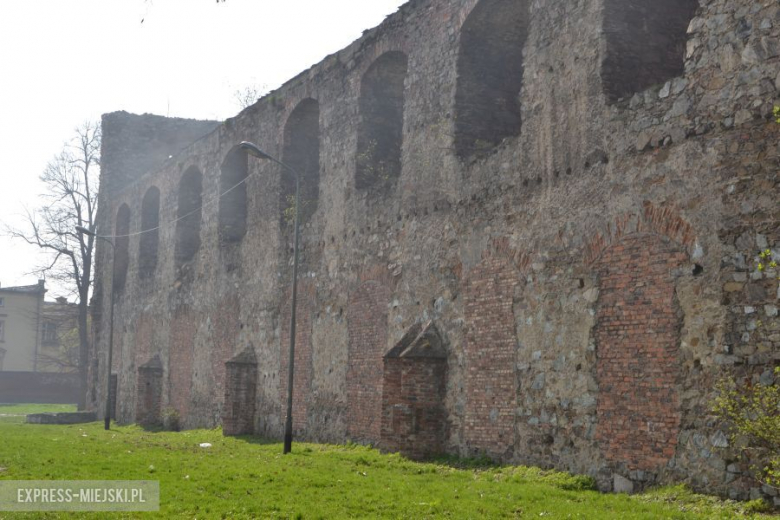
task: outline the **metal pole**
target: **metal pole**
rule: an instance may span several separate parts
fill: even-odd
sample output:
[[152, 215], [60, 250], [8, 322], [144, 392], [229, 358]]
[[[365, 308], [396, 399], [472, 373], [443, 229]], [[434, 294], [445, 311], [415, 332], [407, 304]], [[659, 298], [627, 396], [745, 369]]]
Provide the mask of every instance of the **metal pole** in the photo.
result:
[[109, 343], [107, 365], [106, 401], [106, 406], [104, 424], [104, 430], [110, 430], [111, 408], [111, 383], [112, 361], [114, 330], [114, 316], [115, 294], [115, 275], [114, 266], [116, 251], [115, 245], [111, 242], [106, 240], [112, 247], [112, 273], [111, 300], [110, 310]]
[[112, 360], [113, 345], [114, 325], [114, 305], [115, 301], [114, 294], [114, 288], [112, 287], [110, 314], [110, 333], [109, 342], [108, 357], [106, 401], [105, 422], [104, 426], [105, 430], [110, 430], [111, 408], [111, 382]]
[[82, 235], [86, 235], [103, 240], [109, 244], [112, 248], [112, 273], [111, 296], [110, 314], [109, 335], [109, 344], [107, 366], [106, 403], [104, 426], [105, 430], [110, 430], [111, 408], [111, 381], [112, 359], [113, 347], [114, 325], [115, 285], [115, 274], [116, 246], [114, 242], [82, 226], [76, 226], [76, 231]]
[[294, 375], [294, 354], [295, 350], [297, 294], [297, 282], [299, 255], [299, 222], [300, 200], [300, 176], [294, 171], [296, 179], [295, 212], [294, 233], [294, 259], [291, 312], [290, 329], [290, 342], [288, 372], [287, 407], [287, 414], [285, 424], [284, 446], [283, 453], [287, 454], [291, 452], [292, 440], [293, 381]]
[[283, 454], [287, 454], [291, 452], [293, 434], [292, 433], [293, 390], [294, 374], [294, 357], [296, 337], [297, 282], [299, 258], [299, 230], [300, 196], [300, 176], [295, 169], [262, 151], [254, 143], [243, 141], [238, 147], [250, 155], [263, 160], [269, 160], [281, 166], [294, 174], [296, 183], [294, 230], [294, 260], [290, 328], [290, 342], [288, 372], [287, 407], [285, 426]]

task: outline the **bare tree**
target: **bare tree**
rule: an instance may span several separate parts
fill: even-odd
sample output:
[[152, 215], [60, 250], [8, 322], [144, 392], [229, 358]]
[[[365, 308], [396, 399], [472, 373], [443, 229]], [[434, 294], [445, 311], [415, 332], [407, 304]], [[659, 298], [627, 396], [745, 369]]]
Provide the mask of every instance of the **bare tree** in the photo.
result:
[[43, 307], [41, 343], [38, 352], [37, 365], [40, 370], [51, 371], [63, 373], [77, 373], [79, 368], [79, 351], [80, 341], [78, 323], [78, 306], [59, 299], [56, 303], [45, 303]]
[[64, 373], [71, 373], [79, 371], [79, 333], [77, 327], [58, 334], [58, 343], [52, 348], [43, 348], [39, 351], [37, 361], [39, 367], [43, 367], [43, 370]]
[[76, 233], [75, 226], [81, 226], [95, 232], [95, 223], [100, 157], [101, 129], [99, 123], [87, 122], [76, 129], [74, 137], [46, 167], [40, 178], [47, 188], [41, 196], [43, 203], [39, 208], [27, 211], [24, 229], [6, 228], [6, 234], [38, 247], [47, 254], [47, 263], [36, 271], [50, 279], [72, 288], [77, 297], [78, 313], [77, 325], [79, 339], [78, 356], [78, 366], [81, 382], [81, 387], [79, 407], [84, 408], [87, 391], [87, 372], [89, 364], [88, 303], [93, 277], [93, 259], [95, 238]]
[[241, 110], [245, 109], [253, 105], [264, 95], [269, 91], [267, 85], [251, 85], [242, 89], [236, 90], [233, 95], [234, 100]]

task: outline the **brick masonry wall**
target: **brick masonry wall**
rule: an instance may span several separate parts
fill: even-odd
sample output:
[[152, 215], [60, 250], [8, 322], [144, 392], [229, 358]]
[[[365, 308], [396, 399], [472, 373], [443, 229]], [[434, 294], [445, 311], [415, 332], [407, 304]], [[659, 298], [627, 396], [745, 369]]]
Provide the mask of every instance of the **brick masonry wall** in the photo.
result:
[[157, 367], [139, 367], [137, 379], [137, 405], [135, 414], [137, 423], [146, 426], [153, 426], [160, 425], [162, 421], [163, 378], [164, 372], [162, 366]]
[[368, 281], [361, 285], [350, 297], [347, 313], [349, 336], [349, 356], [347, 378], [348, 435], [352, 440], [374, 442], [379, 441], [381, 434], [382, 364], [382, 359], [387, 349], [387, 307], [390, 302], [390, 294], [388, 288], [376, 281]]
[[472, 451], [504, 456], [514, 448], [514, 420], [516, 404], [515, 372], [517, 343], [513, 310], [514, 292], [519, 280], [515, 267], [498, 255], [485, 260], [469, 272], [465, 285], [465, 320], [469, 324], [466, 334], [466, 382], [468, 399], [464, 424], [464, 436], [469, 447]]
[[405, 456], [414, 459], [422, 459], [445, 452], [447, 430], [445, 401], [446, 395], [447, 365], [445, 359], [410, 358], [412, 359], [389, 358], [384, 360], [384, 367], [382, 400], [381, 449], [393, 452], [399, 452]]
[[193, 364], [195, 336], [200, 322], [194, 312], [189, 307], [178, 307], [171, 324], [170, 353], [168, 372], [170, 380], [169, 387], [169, 405], [176, 410], [181, 418], [186, 418], [190, 407], [190, 400], [193, 384]]
[[686, 255], [666, 239], [655, 235], [641, 234], [626, 237], [606, 250], [597, 262], [600, 294], [596, 325], [597, 379], [599, 385], [597, 439], [607, 461], [624, 464], [628, 470], [658, 471], [664, 467], [675, 454], [681, 419], [679, 390], [680, 382], [680, 350], [682, 315], [675, 292], [674, 275], [686, 261]]
[[250, 434], [254, 432], [255, 407], [257, 382], [257, 363], [229, 362], [226, 365], [226, 385], [224, 398], [225, 402], [223, 418], [223, 429], [224, 435], [235, 435]]
[[240, 330], [240, 301], [234, 294], [223, 299], [212, 312], [211, 319], [214, 330], [214, 347], [210, 352], [211, 356], [210, 363], [212, 368], [211, 375], [213, 379], [212, 387], [214, 391], [214, 407], [219, 414], [222, 409], [223, 399], [226, 389], [225, 363], [231, 359], [235, 350], [241, 346], [237, 344]]

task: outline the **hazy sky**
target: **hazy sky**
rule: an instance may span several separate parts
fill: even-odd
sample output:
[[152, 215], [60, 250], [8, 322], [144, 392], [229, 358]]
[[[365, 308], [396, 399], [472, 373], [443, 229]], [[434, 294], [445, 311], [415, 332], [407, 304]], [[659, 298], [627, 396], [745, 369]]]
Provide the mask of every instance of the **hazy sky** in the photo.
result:
[[[37, 177], [73, 134], [74, 128], [86, 120], [98, 120], [101, 114], [121, 110], [189, 118], [222, 120], [240, 111], [233, 93], [252, 85], [274, 88], [358, 38], [363, 30], [376, 26], [406, 0], [227, 0], [222, 4], [211, 0], [20, 0], [7, 2], [0, 17], [0, 154], [2, 161], [0, 192], [0, 222], [21, 224], [24, 207], [36, 208], [43, 188]], [[0, 283], [4, 286], [34, 284], [38, 276], [28, 273], [46, 260], [36, 248], [0, 236]], [[62, 288], [50, 287], [49, 299], [64, 293]]]

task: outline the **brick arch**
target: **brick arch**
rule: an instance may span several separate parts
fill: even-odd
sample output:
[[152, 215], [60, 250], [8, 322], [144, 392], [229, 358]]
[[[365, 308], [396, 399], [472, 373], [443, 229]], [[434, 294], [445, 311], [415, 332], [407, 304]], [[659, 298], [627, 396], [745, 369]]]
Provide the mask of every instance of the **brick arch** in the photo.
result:
[[487, 453], [494, 456], [510, 456], [514, 443], [515, 412], [517, 404], [516, 383], [516, 361], [517, 339], [513, 306], [515, 288], [521, 281], [521, 273], [513, 258], [528, 258], [524, 255], [509, 254], [508, 241], [498, 239], [481, 261], [467, 273], [464, 284], [465, 302], [464, 315], [466, 324], [465, 359], [466, 402], [464, 424], [464, 438], [469, 449], [477, 453]]
[[392, 293], [386, 284], [377, 280], [366, 280], [350, 295], [347, 310], [348, 344], [347, 392], [348, 436], [352, 439], [360, 441], [379, 442], [381, 435], [381, 412], [383, 357], [387, 349], [388, 325], [388, 306]]
[[683, 316], [678, 303], [673, 272], [689, 258], [678, 243], [665, 236], [650, 232], [635, 232], [619, 238], [601, 252], [593, 265], [599, 280], [599, 296], [594, 334], [596, 345], [596, 377], [599, 387], [596, 436], [602, 455], [608, 462], [623, 465], [630, 470], [656, 471], [664, 467], [674, 455], [680, 429], [681, 414], [678, 388], [680, 373], [679, 347]]
[[531, 254], [525, 251], [518, 250], [511, 245], [509, 237], [502, 236], [494, 238], [490, 241], [490, 246], [483, 255], [483, 260], [492, 257], [501, 257], [514, 266], [519, 273], [525, 273], [530, 265], [531, 261]]
[[645, 233], [667, 238], [678, 245], [682, 250], [689, 252], [696, 242], [696, 236], [692, 226], [673, 208], [656, 206], [648, 201], [644, 201], [642, 211], [620, 215], [611, 222], [601, 231], [594, 234], [586, 244], [584, 255], [585, 264], [592, 265], [597, 263], [605, 251], [612, 245], [620, 241], [623, 237], [635, 233]]

